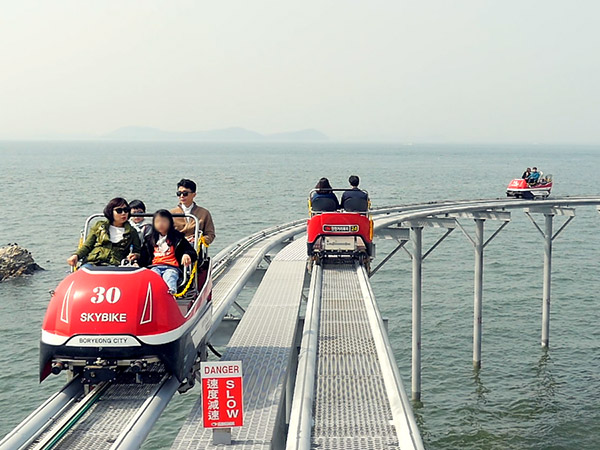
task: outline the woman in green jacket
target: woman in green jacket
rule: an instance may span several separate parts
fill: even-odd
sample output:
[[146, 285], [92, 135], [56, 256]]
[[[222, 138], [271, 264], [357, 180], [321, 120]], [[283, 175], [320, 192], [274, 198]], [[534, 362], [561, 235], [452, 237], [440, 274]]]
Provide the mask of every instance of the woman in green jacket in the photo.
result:
[[85, 259], [86, 263], [97, 265], [120, 265], [125, 258], [131, 262], [139, 258], [141, 247], [138, 233], [133, 228], [128, 221], [130, 216], [130, 208], [126, 200], [122, 198], [114, 198], [108, 203], [103, 212], [106, 219], [101, 220], [93, 225], [84, 243], [67, 261], [69, 265], [76, 266], [79, 261]]

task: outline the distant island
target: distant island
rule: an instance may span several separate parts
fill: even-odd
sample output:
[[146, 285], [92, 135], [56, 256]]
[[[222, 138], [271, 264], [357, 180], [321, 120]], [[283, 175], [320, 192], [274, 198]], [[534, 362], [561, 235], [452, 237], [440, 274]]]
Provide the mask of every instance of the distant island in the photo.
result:
[[276, 142], [321, 142], [329, 140], [328, 136], [317, 130], [313, 129], [309, 129], [271, 134], [263, 134], [250, 130], [239, 127], [234, 127], [204, 131], [186, 132], [178, 132], [166, 131], [150, 127], [140, 127], [130, 126], [120, 128], [103, 136], [102, 139], [113, 140], [136, 141], [192, 141], [215, 142], [263, 142], [267, 141]]

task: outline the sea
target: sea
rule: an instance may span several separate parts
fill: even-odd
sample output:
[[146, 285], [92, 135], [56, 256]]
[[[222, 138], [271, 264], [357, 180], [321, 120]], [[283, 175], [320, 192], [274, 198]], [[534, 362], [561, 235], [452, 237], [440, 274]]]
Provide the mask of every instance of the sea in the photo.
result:
[[[460, 199], [503, 198], [509, 179], [519, 177], [526, 167], [536, 166], [556, 180], [552, 196], [599, 194], [600, 147], [567, 145], [419, 145], [356, 143], [225, 143], [70, 141], [66, 142], [0, 141], [0, 244], [17, 243], [27, 248], [45, 270], [31, 276], [0, 283], [0, 436], [4, 435], [66, 382], [63, 375], [38, 383], [38, 347], [41, 324], [51, 291], [67, 274], [66, 258], [75, 250], [86, 217], [101, 210], [113, 196], [144, 200], [149, 211], [176, 205], [176, 182], [183, 177], [197, 181], [198, 203], [212, 211], [217, 237], [209, 252], [213, 254], [234, 241], [259, 230], [307, 216], [307, 194], [320, 177], [328, 177], [335, 187], [345, 187], [349, 175], [358, 174], [375, 207]], [[600, 215], [594, 207], [578, 207], [575, 218], [554, 242], [550, 349], [540, 347], [543, 246], [541, 236], [521, 210], [514, 210], [511, 223], [486, 247], [484, 280], [482, 368], [474, 371], [472, 361], [473, 281], [474, 254], [470, 242], [459, 232], [452, 233], [423, 263], [422, 402], [412, 405], [427, 449], [600, 449]], [[411, 337], [411, 265], [406, 253], [398, 252], [371, 280], [381, 313], [389, 320], [389, 336], [406, 390], [410, 390]], [[199, 388], [174, 398], [145, 442], [143, 449], [168, 449], [199, 395]], [[424, 231], [424, 247], [432, 245], [443, 232], [432, 228]], [[394, 247], [392, 241], [377, 242], [379, 261]], [[489, 236], [499, 224], [488, 220], [485, 233]], [[464, 218], [464, 229], [473, 230], [473, 224]], [[565, 219], [557, 216], [557, 227]]]

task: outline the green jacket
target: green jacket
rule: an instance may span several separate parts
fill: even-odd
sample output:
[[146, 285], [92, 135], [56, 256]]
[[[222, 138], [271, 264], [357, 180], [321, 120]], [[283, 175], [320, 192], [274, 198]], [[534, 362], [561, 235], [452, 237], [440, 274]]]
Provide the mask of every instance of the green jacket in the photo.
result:
[[123, 239], [117, 243], [111, 243], [109, 235], [109, 224], [108, 220], [101, 220], [93, 225], [84, 243], [75, 253], [79, 259], [86, 258], [86, 262], [98, 265], [120, 265], [121, 261], [126, 258], [130, 251], [131, 246], [133, 246], [133, 253], [140, 254], [141, 246], [139, 236], [136, 230], [126, 221], [124, 225], [125, 229]]

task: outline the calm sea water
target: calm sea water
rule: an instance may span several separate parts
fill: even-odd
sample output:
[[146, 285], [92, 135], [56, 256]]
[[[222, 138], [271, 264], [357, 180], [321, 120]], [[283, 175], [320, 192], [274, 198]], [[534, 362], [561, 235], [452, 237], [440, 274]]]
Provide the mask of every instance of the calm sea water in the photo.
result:
[[[532, 164], [555, 176], [555, 195], [598, 194], [597, 171], [600, 166], [600, 147], [413, 146], [370, 144], [228, 144], [76, 142], [0, 142], [0, 245], [15, 241], [31, 250], [38, 262], [48, 270], [33, 276], [0, 284], [0, 436], [5, 434], [65, 382], [62, 376], [37, 384], [39, 332], [49, 293], [66, 274], [65, 260], [77, 244], [78, 234], [87, 215], [99, 211], [112, 196], [144, 199], [149, 210], [176, 205], [175, 184], [182, 177], [194, 178], [200, 186], [199, 202], [211, 210], [218, 230], [213, 254], [228, 243], [263, 228], [306, 215], [306, 194], [320, 176], [328, 176], [333, 183], [344, 187], [348, 174], [359, 173], [376, 206], [448, 199], [503, 197], [507, 181]], [[471, 360], [473, 254], [469, 243], [457, 231], [425, 261], [423, 297], [423, 403], [414, 407], [428, 449], [596, 449], [600, 447], [600, 276], [600, 215], [592, 208], [578, 208], [577, 217], [556, 242], [554, 252], [550, 352], [540, 349], [542, 258], [541, 237], [520, 211], [514, 212], [512, 223], [486, 249], [484, 296], [483, 368], [474, 372]], [[400, 252], [371, 280], [382, 312], [389, 320], [390, 337], [406, 387], [410, 389], [410, 261]], [[168, 448], [199, 394], [195, 391], [175, 397], [144, 446], [148, 449]], [[424, 242], [432, 244], [440, 232], [426, 229]], [[385, 255], [391, 244], [380, 242], [378, 255]], [[488, 234], [494, 225], [488, 221]]]

